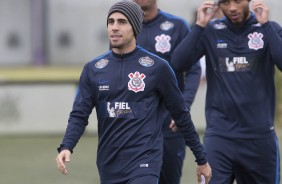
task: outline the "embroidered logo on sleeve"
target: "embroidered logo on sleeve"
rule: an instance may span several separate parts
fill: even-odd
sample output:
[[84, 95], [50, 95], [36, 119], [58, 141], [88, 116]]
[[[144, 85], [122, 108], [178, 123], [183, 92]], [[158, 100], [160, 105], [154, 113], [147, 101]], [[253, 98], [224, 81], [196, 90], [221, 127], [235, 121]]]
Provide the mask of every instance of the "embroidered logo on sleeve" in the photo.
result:
[[165, 53], [170, 51], [171, 49], [171, 42], [170, 44], [171, 37], [168, 35], [162, 34], [160, 35], [155, 37], [156, 42], [155, 47], [156, 51], [158, 52]]
[[142, 57], [138, 60], [141, 65], [145, 67], [150, 67], [154, 65], [154, 62], [150, 57], [146, 56], [147, 57]]
[[174, 26], [174, 24], [173, 23], [169, 21], [164, 21], [166, 22], [163, 22], [160, 26], [161, 29], [165, 31], [167, 31], [173, 28]]
[[108, 65], [109, 61], [110, 60], [104, 59], [102, 59], [98, 61], [95, 65], [96, 68], [101, 69]]
[[146, 76], [144, 74], [140, 74], [137, 70], [134, 74], [132, 73], [131, 73], [127, 76], [131, 79], [130, 80], [128, 83], [128, 89], [135, 92], [136, 93], [142, 91], [144, 91], [145, 86], [144, 79]]
[[213, 25], [214, 29], [221, 30], [222, 29], [226, 29], [227, 27], [224, 23], [220, 22], [218, 23], [217, 23]]
[[253, 33], [248, 35], [249, 40], [248, 45], [250, 49], [258, 50], [259, 49], [263, 48], [264, 44], [264, 42], [262, 38], [263, 38], [263, 34], [255, 32]]

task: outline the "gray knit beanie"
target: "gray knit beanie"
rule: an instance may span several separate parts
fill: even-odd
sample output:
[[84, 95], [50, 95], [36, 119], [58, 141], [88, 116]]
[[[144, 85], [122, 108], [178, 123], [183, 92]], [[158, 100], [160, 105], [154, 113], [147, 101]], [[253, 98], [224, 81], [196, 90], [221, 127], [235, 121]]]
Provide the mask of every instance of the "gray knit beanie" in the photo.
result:
[[[140, 6], [136, 3], [132, 1], [127, 1], [127, 0], [125, 1], [121, 1], [114, 4], [109, 10], [107, 18], [108, 19], [111, 14], [115, 12], [118, 12], [123, 14], [129, 21], [133, 29], [134, 34], [135, 38], [140, 32], [142, 28], [142, 24], [144, 17], [144, 13]], [[107, 25], [108, 27], [108, 22]]]

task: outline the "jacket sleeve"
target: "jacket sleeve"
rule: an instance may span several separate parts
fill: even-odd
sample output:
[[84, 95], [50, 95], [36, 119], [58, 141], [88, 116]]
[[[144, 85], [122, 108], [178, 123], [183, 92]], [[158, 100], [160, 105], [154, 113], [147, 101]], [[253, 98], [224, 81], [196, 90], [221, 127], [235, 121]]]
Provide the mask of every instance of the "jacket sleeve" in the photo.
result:
[[176, 78], [172, 69], [167, 62], [165, 66], [165, 64], [159, 67], [159, 70], [157, 78], [158, 84], [158, 90], [163, 101], [170, 113], [172, 118], [175, 122], [180, 131], [183, 135], [185, 140], [186, 145], [190, 148], [194, 155], [199, 166], [207, 163], [206, 154], [202, 145], [200, 141], [199, 136], [192, 121], [191, 116], [189, 111], [186, 107], [184, 101], [183, 95], [178, 87]]
[[71, 113], [68, 122], [67, 128], [64, 136], [63, 141], [59, 148], [56, 148], [59, 152], [64, 149], [67, 149], [73, 152], [73, 150], [85, 130], [85, 128], [88, 124], [88, 119], [94, 107], [93, 89], [91, 89], [90, 79], [88, 78], [87, 65], [86, 65], [83, 70], [80, 79], [78, 88]]
[[279, 25], [275, 22], [270, 22], [270, 21], [266, 23], [261, 26], [264, 27], [267, 39], [268, 39], [270, 50], [274, 62], [281, 72], [282, 70], [282, 54], [281, 50], [282, 46], [282, 29], [280, 25]]
[[204, 47], [202, 43], [203, 35], [203, 33], [206, 28], [201, 27], [197, 25], [195, 25], [192, 30], [175, 49], [172, 55], [171, 62], [172, 67], [177, 71], [182, 71], [188, 68], [199, 60], [204, 54]]
[[[191, 66], [184, 69], [184, 88], [182, 92], [184, 97], [186, 107], [190, 110], [192, 104], [194, 100], [199, 86], [201, 75], [201, 67], [199, 61]], [[181, 19], [182, 20], [180, 26], [178, 27], [180, 27], [182, 31], [179, 31], [179, 44], [189, 33], [190, 35], [191, 30], [189, 25], [186, 21]]]
[[185, 83], [183, 93], [182, 91], [184, 98], [186, 107], [190, 110], [195, 98], [199, 85], [201, 77], [201, 68], [199, 60], [198, 62], [194, 64], [186, 70], [185, 75], [184, 81]]

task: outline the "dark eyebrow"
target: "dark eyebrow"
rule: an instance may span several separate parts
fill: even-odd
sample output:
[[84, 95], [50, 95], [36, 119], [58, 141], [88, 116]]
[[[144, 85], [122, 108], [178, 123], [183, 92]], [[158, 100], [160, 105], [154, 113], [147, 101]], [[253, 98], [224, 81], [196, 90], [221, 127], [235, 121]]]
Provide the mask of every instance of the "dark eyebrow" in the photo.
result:
[[127, 21], [128, 23], [128, 19], [124, 18], [120, 18], [116, 20], [119, 21]]
[[218, 5], [222, 3], [225, 3], [229, 0], [219, 0], [218, 3]]
[[108, 18], [108, 21], [112, 21], [123, 22], [129, 22], [129, 20], [125, 18], [120, 18], [116, 20], [113, 18]]

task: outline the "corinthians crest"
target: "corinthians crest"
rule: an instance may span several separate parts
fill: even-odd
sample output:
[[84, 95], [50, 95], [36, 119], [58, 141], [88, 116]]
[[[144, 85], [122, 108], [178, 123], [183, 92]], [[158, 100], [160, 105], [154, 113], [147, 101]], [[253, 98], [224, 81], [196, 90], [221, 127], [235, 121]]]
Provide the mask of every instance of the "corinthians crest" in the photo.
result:
[[171, 38], [169, 35], [161, 34], [160, 36], [156, 36], [155, 39], [157, 41], [155, 45], [156, 52], [157, 51], [163, 53], [170, 51], [171, 47], [171, 46], [170, 42]]
[[134, 74], [132, 73], [131, 73], [127, 76], [131, 79], [130, 80], [128, 83], [128, 89], [135, 92], [136, 93], [140, 91], [144, 91], [145, 85], [144, 81], [143, 80], [146, 76], [144, 74], [140, 74], [137, 70]]
[[249, 34], [248, 36], [249, 40], [248, 45], [250, 49], [258, 50], [259, 49], [263, 48], [264, 44], [264, 42], [262, 38], [263, 38], [263, 34], [255, 32], [253, 34]]

